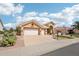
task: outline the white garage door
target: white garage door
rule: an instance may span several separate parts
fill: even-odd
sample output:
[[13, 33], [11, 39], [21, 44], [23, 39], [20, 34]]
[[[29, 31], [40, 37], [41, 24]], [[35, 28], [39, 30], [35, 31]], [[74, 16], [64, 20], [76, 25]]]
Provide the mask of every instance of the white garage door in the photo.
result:
[[24, 35], [38, 35], [38, 30], [36, 29], [25, 29], [24, 31]]

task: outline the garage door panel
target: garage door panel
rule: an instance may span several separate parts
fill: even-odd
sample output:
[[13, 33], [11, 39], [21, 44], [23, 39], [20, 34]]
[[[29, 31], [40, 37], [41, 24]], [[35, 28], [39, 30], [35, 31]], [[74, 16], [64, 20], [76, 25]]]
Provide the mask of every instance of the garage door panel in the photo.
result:
[[24, 35], [38, 35], [38, 30], [36, 29], [25, 29], [24, 31]]

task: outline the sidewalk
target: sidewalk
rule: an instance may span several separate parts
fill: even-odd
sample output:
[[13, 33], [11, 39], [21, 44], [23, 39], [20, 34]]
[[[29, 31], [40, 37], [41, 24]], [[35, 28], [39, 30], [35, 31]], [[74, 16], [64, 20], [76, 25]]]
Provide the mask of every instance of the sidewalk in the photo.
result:
[[70, 45], [76, 43], [78, 43], [79, 41], [78, 39], [71, 39], [69, 40], [51, 40], [47, 41], [44, 43], [39, 44], [35, 45], [32, 45], [20, 48], [10, 50], [6, 51], [2, 51], [1, 50], [0, 55], [5, 55], [12, 56], [10, 55], [15, 56], [37, 56], [47, 53], [51, 51], [53, 51], [60, 48]]

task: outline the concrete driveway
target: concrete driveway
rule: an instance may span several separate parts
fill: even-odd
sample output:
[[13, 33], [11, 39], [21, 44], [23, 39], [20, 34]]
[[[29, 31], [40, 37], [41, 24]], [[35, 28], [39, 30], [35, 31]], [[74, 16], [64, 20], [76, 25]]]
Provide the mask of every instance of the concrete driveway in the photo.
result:
[[53, 37], [50, 35], [38, 35], [40, 36], [36, 35], [38, 36], [34, 35], [36, 36], [32, 35], [30, 36], [25, 36], [23, 37], [25, 46], [34, 45], [40, 44], [51, 41], [54, 41]]
[[[27, 40], [25, 44], [27, 45], [25, 47], [21, 47], [16, 49], [12, 49], [7, 51], [0, 51], [0, 55], [2, 55], [2, 56], [39, 56], [47, 53], [51, 51], [53, 51], [60, 48], [62, 48], [72, 44], [79, 43], [79, 40], [78, 39], [70, 39], [70, 40], [55, 40], [55, 39], [46, 39], [45, 37], [44, 40], [43, 39], [42, 40], [40, 39], [40, 43], [39, 40], [37, 40], [35, 41], [35, 39], [34, 38], [27, 42]], [[30, 41], [34, 39], [34, 41]], [[29, 44], [28, 43], [29, 42]], [[34, 43], [34, 42], [36, 42]], [[31, 37], [32, 38], [32, 37]], [[51, 37], [50, 38], [51, 38]], [[25, 39], [26, 40], [26, 39]], [[32, 43], [31, 42], [32, 42]], [[30, 43], [31, 43], [31, 44]], [[28, 45], [27, 44], [28, 44]]]

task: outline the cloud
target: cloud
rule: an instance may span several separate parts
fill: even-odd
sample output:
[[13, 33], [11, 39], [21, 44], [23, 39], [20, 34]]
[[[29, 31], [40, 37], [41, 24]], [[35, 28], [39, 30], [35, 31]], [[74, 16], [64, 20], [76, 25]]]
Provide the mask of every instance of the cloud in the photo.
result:
[[[23, 22], [34, 19], [35, 20], [39, 21], [40, 23], [44, 23], [52, 21], [58, 24], [62, 25], [63, 25], [66, 23], [70, 21], [71, 22], [71, 20], [65, 16], [64, 17], [63, 13], [57, 13], [53, 14], [55, 13], [50, 13], [50, 14], [46, 12], [47, 13], [43, 12], [45, 13], [32, 12], [28, 12], [30, 13], [25, 13], [24, 16], [18, 16], [17, 18], [17, 22], [18, 24], [22, 22]], [[38, 14], [37, 15], [37, 13], [38, 13]], [[60, 23], [58, 23], [58, 22], [59, 22]], [[70, 23], [70, 24], [71, 24], [72, 23]], [[64, 24], [63, 24], [63, 23], [64, 23]]]
[[23, 21], [21, 16], [17, 16], [16, 19], [17, 24], [22, 22]]
[[26, 21], [31, 20], [36, 20], [40, 22], [40, 23], [49, 22], [51, 20], [49, 18], [45, 17], [41, 17], [37, 16], [33, 17], [24, 17], [18, 16], [17, 19], [17, 24], [19, 24]]
[[33, 11], [34, 12], [29, 12], [24, 14], [23, 16], [19, 16], [19, 19], [16, 20], [18, 20], [17, 23], [25, 22], [26, 21], [34, 19], [42, 23], [52, 21], [56, 23], [58, 27], [59, 26], [61, 26], [68, 25], [66, 26], [72, 25], [76, 18], [79, 18], [79, 4], [75, 4], [77, 5], [73, 5], [72, 7], [67, 7], [60, 11], [61, 12], [55, 13], [41, 12], [41, 13]]
[[36, 12], [27, 12], [29, 13], [25, 13], [24, 16], [24, 17], [28, 17], [37, 16], [38, 13]]
[[16, 28], [16, 23], [6, 23], [8, 24], [4, 24], [4, 27], [8, 29], [12, 28]]
[[[19, 16], [17, 17], [17, 24], [23, 23], [21, 23], [26, 21], [31, 20], [33, 19], [39, 21], [40, 23], [43, 23], [43, 24], [47, 22], [50, 22], [51, 21], [55, 22], [55, 23], [58, 23], [59, 22], [61, 24], [61, 22], [64, 22], [65, 20], [63, 20], [64, 19], [64, 17], [62, 17], [59, 13], [57, 17], [57, 14], [51, 14], [51, 15], [54, 15], [52, 16], [51, 17], [49, 16], [50, 14], [47, 13], [38, 13], [38, 15], [34, 14], [30, 12], [30, 13], [25, 13], [24, 16]], [[31, 14], [31, 15], [28, 15], [28, 14]], [[37, 12], [36, 13], [37, 13]], [[27, 16], [26, 16], [27, 15]]]
[[[45, 23], [51, 21], [55, 22], [57, 25], [58, 26], [68, 25], [67, 24], [69, 25], [67, 26], [72, 25], [76, 18], [78, 18], [79, 20], [79, 4], [74, 5], [71, 7], [67, 7], [60, 11], [61, 12], [56, 13], [42, 12], [40, 13], [35, 11], [29, 12], [24, 13], [22, 16], [18, 15], [16, 16], [16, 14], [22, 14], [22, 12], [24, 9], [23, 10], [24, 6], [20, 4], [11, 4], [13, 3], [5, 4], [1, 4], [0, 2], [0, 15], [12, 15], [16, 17], [16, 25], [17, 24], [19, 24], [26, 21], [34, 19], [40, 22], [41, 23]], [[16, 26], [15, 23], [9, 23], [4, 25], [7, 27], [11, 27]]]
[[42, 17], [48, 17], [48, 12], [42, 12], [44, 13], [40, 13], [39, 16]]
[[17, 13], [21, 13], [23, 10], [24, 6], [23, 6], [19, 4], [16, 6], [15, 7], [14, 12]]
[[23, 9], [24, 6], [23, 6], [19, 4], [16, 5], [11, 3], [7, 4], [4, 4], [0, 3], [0, 15], [13, 15], [19, 13], [20, 13], [24, 10]]

